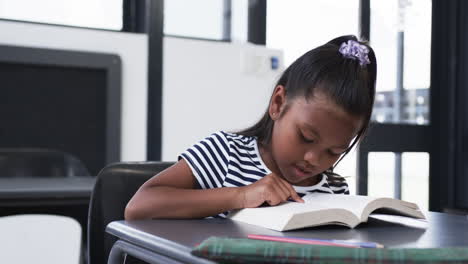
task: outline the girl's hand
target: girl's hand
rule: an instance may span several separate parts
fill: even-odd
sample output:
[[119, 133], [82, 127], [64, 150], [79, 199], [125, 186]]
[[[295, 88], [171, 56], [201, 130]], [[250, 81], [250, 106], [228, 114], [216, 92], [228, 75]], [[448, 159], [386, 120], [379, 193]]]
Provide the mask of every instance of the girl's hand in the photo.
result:
[[275, 174], [273, 173], [267, 175], [260, 180], [256, 182], [246, 186], [240, 187], [241, 189], [242, 208], [250, 208], [257, 207], [261, 205], [265, 202], [271, 205], [277, 205], [282, 202], [286, 201], [290, 198], [297, 202], [304, 202], [304, 200], [298, 195], [294, 189], [291, 184], [286, 181]]

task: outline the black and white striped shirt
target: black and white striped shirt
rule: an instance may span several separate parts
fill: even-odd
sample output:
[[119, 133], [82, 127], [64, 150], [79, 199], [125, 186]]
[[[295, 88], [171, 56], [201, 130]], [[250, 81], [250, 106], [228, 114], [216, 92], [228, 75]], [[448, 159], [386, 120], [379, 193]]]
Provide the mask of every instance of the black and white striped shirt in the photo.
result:
[[[248, 185], [257, 181], [266, 175], [271, 173], [262, 160], [260, 155], [256, 138], [220, 131], [204, 139], [182, 153], [178, 158], [179, 160], [182, 158], [187, 162], [200, 187], [204, 189], [228, 187], [236, 187]], [[322, 174], [322, 179], [316, 185], [310, 186], [293, 186], [297, 193], [302, 196], [309, 192], [317, 192], [337, 194], [349, 194], [348, 186], [344, 178], [329, 180], [325, 174]], [[217, 216], [225, 217], [227, 213], [223, 213]]]

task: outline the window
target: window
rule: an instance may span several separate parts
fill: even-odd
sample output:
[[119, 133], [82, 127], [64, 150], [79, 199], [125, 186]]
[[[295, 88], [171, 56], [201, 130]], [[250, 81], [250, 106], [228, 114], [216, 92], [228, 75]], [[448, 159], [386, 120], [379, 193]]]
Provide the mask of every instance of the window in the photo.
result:
[[395, 157], [394, 153], [390, 152], [370, 152], [368, 158], [368, 195], [378, 197], [394, 197], [394, 193], [395, 183], [394, 179], [395, 167]]
[[224, 9], [225, 1], [215, 0], [201, 0], [197, 1], [185, 0], [172, 0], [164, 2], [164, 34], [168, 35], [188, 37], [208, 39], [221, 40], [225, 39], [224, 20]]
[[379, 1], [373, 0], [371, 4], [371, 26], [370, 41], [378, 59], [377, 93], [373, 116], [374, 121], [382, 123], [399, 123], [425, 125], [429, 123], [429, 107], [431, 28], [431, 1], [423, 0], [413, 0], [403, 1], [399, 0], [385, 1]]
[[54, 24], [105, 29], [114, 30], [122, 30], [123, 4], [122, 0], [74, 0], [70, 1], [56, 0], [43, 0], [39, 1], [23, 0], [0, 0], [0, 18], [7, 19], [34, 22]]
[[422, 152], [404, 152], [402, 155], [402, 199], [405, 200], [417, 203], [422, 210], [428, 210], [429, 206], [429, 154]]
[[358, 34], [358, 28], [359, 0], [346, 1], [340, 0], [300, 0], [295, 1], [277, 0], [277, 1], [267, 1], [267, 38], [266, 45], [271, 48], [276, 48], [284, 51], [284, 59], [286, 67], [304, 53], [311, 49], [321, 45], [334, 38], [343, 35]]

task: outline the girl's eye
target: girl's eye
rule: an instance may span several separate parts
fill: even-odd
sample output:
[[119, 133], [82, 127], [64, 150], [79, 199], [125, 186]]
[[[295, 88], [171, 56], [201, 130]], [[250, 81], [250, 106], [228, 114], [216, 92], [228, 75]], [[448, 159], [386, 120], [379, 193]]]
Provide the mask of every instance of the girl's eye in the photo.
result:
[[312, 143], [316, 141], [314, 139], [310, 139], [304, 136], [304, 134], [300, 133], [301, 135], [302, 140], [307, 143]]
[[329, 151], [329, 154], [332, 156], [339, 156], [343, 153], [336, 153], [332, 151]]

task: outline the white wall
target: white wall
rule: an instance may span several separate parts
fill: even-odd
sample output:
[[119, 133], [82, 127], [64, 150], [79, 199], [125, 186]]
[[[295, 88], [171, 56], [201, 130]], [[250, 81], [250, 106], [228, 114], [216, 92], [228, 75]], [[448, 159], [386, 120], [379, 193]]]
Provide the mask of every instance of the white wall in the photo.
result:
[[8, 21], [0, 21], [0, 44], [33, 47], [70, 50], [112, 53], [120, 55], [122, 62], [122, 109], [121, 156], [122, 161], [141, 160], [146, 160], [147, 116], [147, 71], [148, 39], [146, 34], [140, 34], [108, 31], [37, 24]]
[[[234, 131], [246, 128], [260, 118], [265, 110], [276, 79], [282, 69], [270, 70], [270, 56], [277, 56], [282, 66], [283, 52], [249, 44], [230, 43], [165, 37], [163, 53], [163, 89], [162, 160], [173, 161], [183, 151], [194, 143], [218, 130]], [[118, 54], [122, 60], [122, 111], [121, 156], [122, 161], [137, 161], [146, 160], [147, 138], [147, 89], [148, 39], [146, 34], [129, 33], [28, 23], [9, 21], [0, 21], [0, 44], [56, 49], [101, 52]]]
[[282, 59], [282, 51], [267, 49], [263, 47], [250, 44], [242, 44], [197, 40], [169, 37], [165, 37], [163, 45], [163, 88], [162, 161], [175, 161], [178, 155], [193, 144], [214, 132], [220, 130], [234, 131], [243, 129], [251, 125], [260, 118], [266, 109], [274, 85], [282, 69], [274, 70], [270, 69], [270, 59], [272, 55], [278, 57], [281, 65]]

